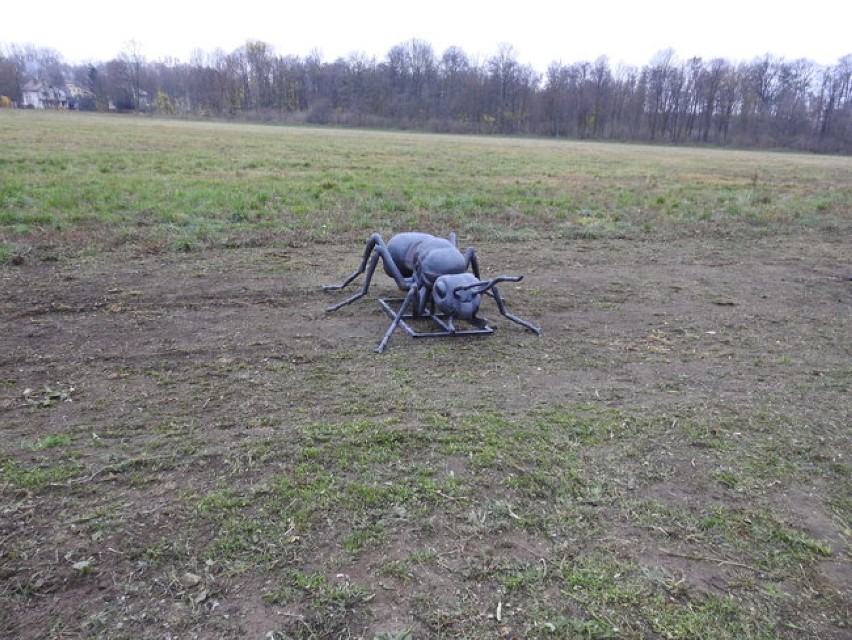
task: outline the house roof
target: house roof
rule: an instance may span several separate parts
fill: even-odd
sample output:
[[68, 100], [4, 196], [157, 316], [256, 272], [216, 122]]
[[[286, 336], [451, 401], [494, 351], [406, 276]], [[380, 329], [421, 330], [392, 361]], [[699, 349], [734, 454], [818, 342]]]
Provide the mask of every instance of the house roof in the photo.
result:
[[[41, 98], [45, 100], [65, 100], [70, 95], [75, 95], [69, 87], [62, 85], [54, 85], [46, 83], [36, 79], [30, 79], [22, 88], [22, 93], [38, 93]], [[80, 91], [81, 96], [84, 90], [83, 90], [75, 85]]]
[[68, 82], [65, 87], [67, 93], [76, 98], [80, 98], [85, 96], [89, 96], [94, 95], [89, 90], [82, 86], [76, 83], [72, 82]]

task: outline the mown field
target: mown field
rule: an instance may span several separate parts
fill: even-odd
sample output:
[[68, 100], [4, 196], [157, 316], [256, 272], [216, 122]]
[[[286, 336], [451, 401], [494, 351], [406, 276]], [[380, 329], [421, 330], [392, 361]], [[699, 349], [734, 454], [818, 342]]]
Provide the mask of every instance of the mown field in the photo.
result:
[[[852, 385], [852, 158], [780, 153], [262, 126], [3, 110], [0, 117], [0, 629], [11, 638], [850, 638], [852, 502], [849, 392]], [[330, 315], [323, 310], [348, 294], [321, 290], [354, 271], [368, 236], [409, 230], [458, 234], [461, 246], [475, 245], [483, 275], [524, 274], [524, 280], [501, 286], [510, 311], [543, 327], [539, 337], [506, 320], [487, 299], [482, 311], [497, 331], [488, 337], [415, 340], [397, 331], [383, 356], [371, 351], [390, 324], [376, 298], [397, 295], [391, 280], [378, 273], [369, 296]]]

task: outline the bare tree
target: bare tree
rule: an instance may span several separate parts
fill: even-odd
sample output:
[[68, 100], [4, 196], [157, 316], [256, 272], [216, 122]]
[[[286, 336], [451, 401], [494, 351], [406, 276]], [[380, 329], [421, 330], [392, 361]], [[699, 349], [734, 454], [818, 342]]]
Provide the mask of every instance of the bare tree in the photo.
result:
[[817, 103], [819, 116], [818, 129], [821, 147], [825, 150], [838, 151], [844, 148], [843, 142], [848, 143], [852, 137], [852, 54], [840, 59], [837, 65], [829, 68], [824, 74]]
[[519, 62], [516, 50], [510, 44], [504, 43], [498, 46], [498, 52], [488, 60], [486, 64], [488, 75], [488, 108], [496, 123], [497, 130], [502, 133], [513, 133], [519, 131], [526, 116], [532, 91], [537, 88], [539, 77], [530, 67]]
[[429, 42], [411, 40], [392, 47], [382, 60], [356, 53], [327, 63], [318, 50], [303, 58], [277, 55], [269, 44], [253, 40], [229, 53], [220, 49], [208, 54], [197, 50], [187, 65], [173, 59], [147, 63], [139, 43], [133, 41], [112, 61], [69, 68], [55, 51], [29, 45], [0, 48], [0, 93], [17, 100], [24, 82], [33, 76], [56, 85], [72, 79], [93, 93], [90, 108], [106, 109], [109, 103], [124, 109], [146, 109], [146, 97], [155, 96], [159, 111], [217, 116], [308, 120], [313, 123], [398, 127], [464, 132], [525, 133], [568, 137], [773, 146], [852, 153], [852, 55], [840, 59], [837, 64], [825, 68], [807, 60], [788, 61], [770, 56], [735, 65], [725, 59], [677, 58], [673, 49], [662, 50], [645, 67], [619, 67], [614, 73], [606, 57], [567, 64], [552, 62], [543, 78], [530, 66], [522, 63], [514, 47], [502, 43], [484, 62], [469, 57], [460, 47], [450, 47], [437, 59]]
[[0, 95], [5, 96], [15, 102], [20, 102], [21, 98], [21, 88], [24, 82], [24, 76], [21, 61], [12, 54], [4, 50], [0, 50]]
[[271, 47], [262, 41], [248, 41], [243, 48], [244, 54], [242, 59], [245, 66], [245, 86], [246, 108], [253, 109], [256, 113], [263, 108], [270, 108], [272, 104], [272, 81], [273, 53]]
[[125, 87], [131, 96], [132, 102], [132, 108], [137, 111], [144, 106], [141, 102], [142, 92], [142, 74], [146, 59], [143, 53], [141, 44], [135, 40], [131, 40], [125, 44], [125, 48], [119, 55], [117, 59], [118, 63], [115, 68], [116, 73], [118, 73], [122, 79]]

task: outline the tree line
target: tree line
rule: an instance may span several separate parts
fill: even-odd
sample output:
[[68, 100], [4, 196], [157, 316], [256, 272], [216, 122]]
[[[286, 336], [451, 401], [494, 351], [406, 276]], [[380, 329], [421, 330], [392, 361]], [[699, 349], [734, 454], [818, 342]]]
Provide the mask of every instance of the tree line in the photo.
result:
[[512, 45], [503, 45], [483, 61], [470, 58], [460, 47], [450, 47], [438, 56], [428, 42], [413, 40], [393, 46], [382, 60], [356, 53], [327, 63], [317, 52], [304, 57], [277, 54], [269, 44], [253, 40], [233, 51], [196, 52], [189, 61], [148, 61], [134, 42], [113, 60], [77, 66], [65, 64], [57, 51], [29, 46], [0, 47], [0, 94], [20, 100], [20, 88], [29, 77], [60, 85], [72, 82], [86, 90], [80, 108], [136, 110], [176, 116], [228, 118], [465, 133], [490, 133], [592, 139], [782, 148], [837, 153], [852, 153], [852, 53], [825, 67], [805, 59], [789, 60], [769, 55], [746, 62], [699, 58], [679, 59], [673, 50], [661, 51], [644, 67], [620, 66], [613, 68], [606, 57], [567, 64], [553, 62], [543, 74], [520, 61]]

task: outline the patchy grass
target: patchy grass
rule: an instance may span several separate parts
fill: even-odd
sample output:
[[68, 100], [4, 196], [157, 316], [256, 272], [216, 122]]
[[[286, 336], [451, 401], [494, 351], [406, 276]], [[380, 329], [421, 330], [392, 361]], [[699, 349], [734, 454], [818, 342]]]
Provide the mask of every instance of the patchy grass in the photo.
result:
[[326, 243], [339, 238], [362, 238], [371, 232], [423, 228], [455, 229], [472, 242], [571, 239], [636, 238], [649, 234], [734, 233], [751, 236], [841, 225], [850, 197], [848, 159], [813, 156], [537, 140], [521, 140], [174, 121], [84, 114], [3, 113], [0, 122], [4, 142], [3, 181], [0, 191], [0, 244], [3, 260], [35, 247], [94, 250], [124, 245], [150, 250], [192, 251], [211, 246], [285, 245], [293, 242]]
[[[17, 112], [0, 114], [0, 129], [11, 150], [4, 155], [0, 207], [3, 330], [0, 340], [0, 626], [16, 637], [525, 638], [837, 638], [848, 632], [851, 495], [847, 395], [852, 385], [848, 333], [849, 159], [780, 154], [326, 130]], [[501, 288], [510, 310], [543, 325], [540, 339], [505, 321], [487, 299], [482, 310], [498, 330], [484, 339], [413, 340], [397, 332], [383, 356], [371, 352], [389, 322], [374, 301], [392, 289], [378, 274], [369, 297], [331, 315], [322, 311], [333, 296], [320, 291], [357, 265], [366, 233], [412, 227], [443, 233], [455, 228], [464, 244], [475, 244], [484, 273], [524, 273], [524, 282]]]

